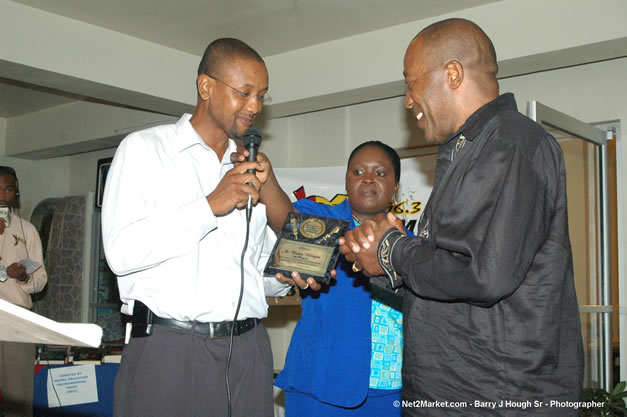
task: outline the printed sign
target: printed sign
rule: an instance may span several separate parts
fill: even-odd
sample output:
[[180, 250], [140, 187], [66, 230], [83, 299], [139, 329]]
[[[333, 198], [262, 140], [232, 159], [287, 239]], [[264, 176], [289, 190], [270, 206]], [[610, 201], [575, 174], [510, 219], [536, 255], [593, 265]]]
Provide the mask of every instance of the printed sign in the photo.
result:
[[48, 407], [51, 408], [55, 407], [98, 402], [98, 398], [95, 365], [82, 365], [53, 368], [48, 369], [47, 387]]

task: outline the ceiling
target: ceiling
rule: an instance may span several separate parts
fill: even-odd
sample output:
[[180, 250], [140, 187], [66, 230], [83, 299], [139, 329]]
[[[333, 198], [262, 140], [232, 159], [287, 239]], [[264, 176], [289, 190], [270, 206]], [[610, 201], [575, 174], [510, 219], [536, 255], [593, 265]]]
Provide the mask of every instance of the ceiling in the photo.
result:
[[[378, 0], [181, 0], [174, 1], [154, 0], [12, 0], [17, 3], [32, 7], [200, 56], [209, 42], [220, 37], [233, 37], [244, 40], [252, 46], [264, 57], [384, 28], [494, 2], [499, 0], [397, 0], [393, 2]], [[37, 87], [0, 78], [0, 117], [9, 118], [64, 104], [82, 98], [69, 96], [63, 92], [42, 89]]]
[[8, 118], [34, 112], [48, 108], [65, 104], [83, 98], [72, 96], [63, 92], [55, 91], [24, 83], [6, 79], [0, 77], [0, 117], [4, 118]]

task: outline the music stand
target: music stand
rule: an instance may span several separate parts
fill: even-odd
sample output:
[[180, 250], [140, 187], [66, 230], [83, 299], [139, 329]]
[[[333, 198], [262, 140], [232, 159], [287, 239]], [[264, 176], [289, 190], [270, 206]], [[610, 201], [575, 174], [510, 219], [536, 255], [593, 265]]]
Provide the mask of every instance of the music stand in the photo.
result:
[[60, 323], [49, 319], [24, 308], [18, 306], [4, 300], [0, 299], [0, 341], [16, 342], [92, 347], [99, 347], [102, 339], [102, 328], [96, 324], [88, 323]]

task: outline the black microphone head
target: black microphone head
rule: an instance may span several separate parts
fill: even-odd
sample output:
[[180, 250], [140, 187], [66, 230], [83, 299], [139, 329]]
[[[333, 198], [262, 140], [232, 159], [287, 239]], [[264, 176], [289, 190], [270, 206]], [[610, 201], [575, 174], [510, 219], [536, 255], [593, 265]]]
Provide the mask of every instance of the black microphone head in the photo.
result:
[[259, 146], [262, 140], [262, 136], [259, 130], [255, 128], [251, 127], [244, 132], [243, 138], [244, 146], [248, 149], [249, 145], [253, 145], [257, 148]]

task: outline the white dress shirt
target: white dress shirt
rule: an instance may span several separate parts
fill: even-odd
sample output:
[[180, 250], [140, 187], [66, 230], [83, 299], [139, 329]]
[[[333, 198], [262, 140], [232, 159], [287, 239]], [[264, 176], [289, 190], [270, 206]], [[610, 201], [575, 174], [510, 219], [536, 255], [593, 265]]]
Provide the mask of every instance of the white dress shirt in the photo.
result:
[[[213, 191], [224, 176], [233, 166], [229, 155], [236, 150], [236, 144], [231, 138], [225, 155], [220, 162], [217, 155], [199, 136], [189, 121], [191, 115], [185, 113], [176, 124], [159, 126], [130, 134], [122, 142], [117, 150], [107, 176], [102, 213], [102, 225], [105, 254], [112, 271], [118, 275], [118, 284], [124, 312], [131, 313], [134, 300], [140, 300], [160, 317], [189, 321], [212, 322], [229, 321], [233, 319], [240, 291], [240, 261], [246, 233], [246, 211], [235, 209], [226, 215], [215, 217], [205, 197]], [[274, 233], [267, 227], [266, 207], [260, 203], [253, 208], [248, 247], [244, 261], [244, 295], [238, 319], [267, 317], [266, 296], [284, 295], [290, 288], [273, 277], [263, 277], [262, 273], [275, 239]]]

